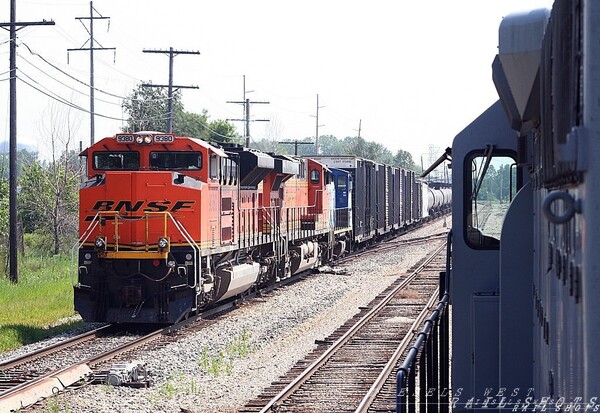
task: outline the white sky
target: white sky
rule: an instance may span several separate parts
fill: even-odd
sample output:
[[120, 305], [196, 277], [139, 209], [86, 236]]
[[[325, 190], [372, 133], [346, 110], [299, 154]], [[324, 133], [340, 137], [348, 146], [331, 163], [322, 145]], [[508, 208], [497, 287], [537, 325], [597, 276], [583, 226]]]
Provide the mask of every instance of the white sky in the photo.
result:
[[[199, 112], [206, 108], [212, 119], [241, 118], [242, 105], [226, 104], [228, 100], [242, 101], [242, 75], [246, 75], [247, 98], [270, 101], [270, 105], [254, 105], [251, 109], [252, 117], [272, 119], [270, 123], [256, 122], [251, 125], [252, 138], [268, 137], [276, 140], [299, 139], [315, 134], [316, 93], [319, 97], [319, 135], [356, 136], [359, 122], [362, 118], [361, 137], [381, 143], [394, 152], [400, 148], [411, 152], [416, 162], [433, 144], [443, 150], [457, 133], [497, 99], [491, 76], [491, 64], [497, 50], [497, 32], [502, 17], [514, 11], [551, 6], [552, 0], [462, 0], [406, 1], [307, 0], [294, 2], [282, 0], [161, 0], [96, 0], [93, 7], [104, 16], [110, 16], [110, 32], [104, 20], [95, 20], [95, 37], [103, 47], [117, 47], [115, 63], [112, 51], [95, 52], [96, 88], [125, 97], [141, 80], [165, 85], [168, 80], [168, 55], [142, 53], [142, 49], [161, 49], [198, 50], [202, 55], [179, 55], [174, 62], [174, 84], [199, 86], [199, 90], [183, 90], [183, 100], [186, 111]], [[71, 52], [68, 65], [66, 48], [80, 48], [90, 37], [76, 17], [89, 17], [89, 2], [74, 0], [17, 0], [17, 21], [55, 20], [56, 25], [23, 28], [18, 33], [19, 39], [45, 58], [85, 83], [89, 83], [89, 52]], [[59, 73], [22, 46], [18, 48], [18, 76], [32, 83], [25, 74], [56, 95], [89, 109], [88, 88]], [[51, 100], [23, 83], [18, 81], [18, 141], [46, 150], [41, 131]], [[0, 30], [0, 141], [8, 139], [8, 69], [8, 31]], [[96, 113], [118, 118], [123, 117], [118, 98], [96, 91]], [[119, 132], [122, 123], [96, 116], [96, 140]], [[85, 148], [89, 141], [89, 113], [73, 111], [73, 116], [79, 123], [78, 135]], [[9, 0], [0, 0], [0, 17], [8, 22], [10, 9]], [[243, 123], [235, 122], [239, 132], [243, 135]]]

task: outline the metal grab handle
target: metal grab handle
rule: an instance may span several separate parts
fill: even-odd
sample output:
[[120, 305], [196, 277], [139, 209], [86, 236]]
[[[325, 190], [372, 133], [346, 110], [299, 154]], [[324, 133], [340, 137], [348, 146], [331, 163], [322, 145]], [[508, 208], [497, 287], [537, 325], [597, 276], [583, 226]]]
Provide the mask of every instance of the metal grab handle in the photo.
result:
[[[569, 193], [561, 191], [552, 191], [545, 198], [542, 205], [542, 210], [546, 218], [551, 222], [555, 224], [563, 224], [572, 219], [575, 214], [581, 212], [581, 200], [575, 200]], [[557, 200], [562, 200], [565, 206], [565, 212], [561, 215], [555, 214], [552, 210], [552, 204]]]

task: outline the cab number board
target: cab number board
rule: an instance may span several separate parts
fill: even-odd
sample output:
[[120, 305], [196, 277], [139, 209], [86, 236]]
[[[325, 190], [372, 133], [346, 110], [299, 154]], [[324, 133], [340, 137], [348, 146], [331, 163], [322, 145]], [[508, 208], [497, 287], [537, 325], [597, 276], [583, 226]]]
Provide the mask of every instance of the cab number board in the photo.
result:
[[135, 139], [133, 135], [117, 135], [116, 139], [118, 143], [131, 143], [135, 142]]
[[154, 138], [154, 142], [159, 143], [170, 143], [174, 141], [174, 137], [171, 135], [155, 135]]

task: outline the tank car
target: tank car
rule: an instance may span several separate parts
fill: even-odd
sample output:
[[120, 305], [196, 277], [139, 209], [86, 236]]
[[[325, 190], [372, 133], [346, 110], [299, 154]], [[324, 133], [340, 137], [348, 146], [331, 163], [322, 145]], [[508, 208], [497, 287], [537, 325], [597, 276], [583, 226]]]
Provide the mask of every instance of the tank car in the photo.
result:
[[492, 65], [493, 79], [500, 99], [455, 137], [452, 148], [453, 204], [452, 267], [450, 273], [450, 294], [452, 317], [452, 384], [454, 391], [461, 390], [451, 405], [455, 411], [470, 411], [492, 407], [507, 410], [598, 411], [600, 358], [598, 354], [600, 302], [596, 296], [600, 282], [599, 262], [600, 227], [598, 223], [600, 163], [593, 160], [600, 151], [600, 44], [600, 2], [592, 0], [573, 1], [557, 0], [551, 11], [544, 9], [507, 15], [499, 27], [499, 52]]

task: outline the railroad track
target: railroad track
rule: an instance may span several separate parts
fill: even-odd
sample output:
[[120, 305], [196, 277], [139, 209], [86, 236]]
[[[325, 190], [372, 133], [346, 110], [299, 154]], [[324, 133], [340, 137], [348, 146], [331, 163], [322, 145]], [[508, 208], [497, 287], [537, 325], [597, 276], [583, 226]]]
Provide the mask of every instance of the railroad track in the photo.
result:
[[[415, 245], [441, 239], [445, 239], [447, 235], [447, 231], [442, 232], [425, 236], [421, 236], [409, 238], [404, 238], [402, 237], [417, 229], [422, 228], [425, 224], [420, 224], [419, 226], [406, 230], [402, 230], [389, 238], [374, 244], [368, 245], [362, 249], [353, 251], [352, 253], [336, 260], [335, 265], [341, 264], [361, 256], [382, 251], [392, 250], [400, 246]], [[446, 215], [441, 215], [428, 222], [432, 223], [442, 219], [446, 220], [449, 217]]]
[[[124, 336], [124, 329], [108, 325], [14, 359], [0, 362], [0, 411], [20, 409], [47, 397], [51, 396], [72, 385], [87, 384], [97, 379], [113, 364], [130, 362], [134, 357], [130, 357], [132, 352], [143, 353], [146, 349], [162, 347], [178, 339], [181, 334], [188, 334], [182, 330], [197, 330], [203, 328], [216, 315], [236, 307], [240, 300], [235, 300], [205, 312], [199, 316], [193, 317], [180, 324], [163, 329], [158, 329], [148, 334], [140, 334], [134, 337], [128, 333], [109, 351], [94, 351], [95, 343], [101, 342], [110, 336]], [[395, 248], [400, 244], [411, 244], [439, 238], [439, 233], [432, 237], [421, 237], [404, 240], [398, 240], [394, 243], [390, 241], [385, 249]], [[75, 357], [70, 361], [63, 361], [61, 354], [79, 354], [84, 347], [88, 351]], [[303, 277], [296, 277], [281, 281], [276, 287], [295, 282]], [[55, 359], [55, 364], [50, 369], [43, 360]], [[38, 362], [42, 362], [43, 367], [39, 367]], [[194, 324], [199, 319], [203, 322]]]
[[[70, 386], [90, 383], [106, 374], [104, 370], [113, 364], [131, 361], [130, 354], [135, 351], [143, 351], [149, 348], [159, 348], [177, 340], [184, 329], [186, 333], [199, 330], [216, 321], [215, 316], [236, 306], [231, 302], [204, 312], [200, 315], [175, 325], [138, 334], [132, 334], [130, 329], [114, 325], [106, 325], [45, 348], [0, 363], [0, 412], [22, 409], [43, 399], [54, 395]], [[106, 345], [111, 336], [114, 343]], [[47, 363], [50, 356], [54, 362]], [[111, 348], [106, 350], [107, 345]]]
[[395, 390], [389, 386], [394, 376], [395, 366], [406, 351], [420, 327], [438, 300], [439, 290], [439, 272], [445, 269], [445, 243], [425, 260], [409, 275], [399, 280], [344, 326], [326, 340], [317, 343], [317, 348], [307, 358], [296, 365], [286, 376], [275, 382], [258, 398], [247, 403], [241, 412], [356, 412], [365, 412], [376, 403], [379, 411], [395, 411]]
[[[218, 316], [232, 310], [245, 300], [298, 281], [302, 276], [285, 279], [259, 293], [248, 294], [242, 299], [232, 299], [175, 325], [135, 335], [126, 327], [115, 325], [106, 325], [55, 344], [0, 363], [0, 412], [22, 409], [48, 397], [55, 395], [68, 387], [88, 384], [105, 380], [107, 371], [114, 364], [129, 363], [134, 359], [136, 354], [152, 349], [163, 347], [192, 332], [198, 331], [217, 321]], [[112, 336], [115, 343], [110, 350], [97, 350], [108, 346], [105, 341]], [[138, 324], [135, 328], [145, 328]], [[49, 358], [54, 362], [48, 363]]]

